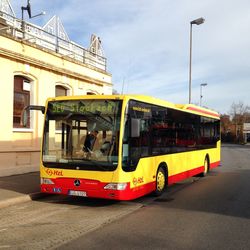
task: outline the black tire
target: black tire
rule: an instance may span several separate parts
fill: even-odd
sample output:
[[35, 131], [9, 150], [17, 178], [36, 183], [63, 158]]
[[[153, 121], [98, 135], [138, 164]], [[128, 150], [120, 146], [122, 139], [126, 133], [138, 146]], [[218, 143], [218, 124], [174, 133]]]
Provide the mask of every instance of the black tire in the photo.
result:
[[204, 170], [200, 175], [200, 177], [205, 177], [209, 171], [209, 159], [207, 155], [204, 161]]
[[163, 167], [159, 167], [157, 171], [156, 178], [156, 187], [154, 192], [155, 196], [159, 196], [163, 193], [166, 186], [166, 172], [165, 172]]

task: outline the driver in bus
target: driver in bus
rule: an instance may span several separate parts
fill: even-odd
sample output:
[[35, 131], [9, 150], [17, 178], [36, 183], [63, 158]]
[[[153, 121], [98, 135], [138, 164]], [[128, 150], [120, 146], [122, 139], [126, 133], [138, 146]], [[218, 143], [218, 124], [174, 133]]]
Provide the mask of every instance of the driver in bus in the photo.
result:
[[98, 159], [101, 157], [108, 156], [109, 153], [111, 148], [111, 142], [105, 140], [101, 146], [100, 146], [98, 142], [98, 145], [94, 152], [94, 146], [99, 132], [96, 130], [94, 130], [87, 134], [87, 135], [85, 139], [84, 144], [81, 151], [76, 153], [78, 155], [83, 156], [86, 158]]
[[92, 131], [87, 135], [84, 143], [83, 150], [85, 152], [92, 152], [94, 146], [98, 133], [98, 132], [99, 131], [95, 130], [93, 131]]

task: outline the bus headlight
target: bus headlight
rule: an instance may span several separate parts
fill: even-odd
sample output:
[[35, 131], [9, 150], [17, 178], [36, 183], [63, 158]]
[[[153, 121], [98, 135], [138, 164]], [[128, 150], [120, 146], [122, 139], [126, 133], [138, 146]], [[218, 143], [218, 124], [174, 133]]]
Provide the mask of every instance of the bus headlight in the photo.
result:
[[55, 184], [51, 179], [47, 178], [41, 178], [40, 181], [41, 184], [47, 184], [51, 185]]
[[127, 185], [127, 183], [111, 183], [107, 184], [104, 188], [104, 189], [109, 190], [117, 190], [121, 191], [126, 189]]

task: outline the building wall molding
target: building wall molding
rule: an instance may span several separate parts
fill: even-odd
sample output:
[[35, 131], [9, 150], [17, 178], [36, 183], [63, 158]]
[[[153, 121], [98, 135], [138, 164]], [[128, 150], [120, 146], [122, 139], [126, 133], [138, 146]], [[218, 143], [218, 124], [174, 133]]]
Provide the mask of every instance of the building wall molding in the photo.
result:
[[[113, 86], [110, 82], [110, 84], [104, 81], [99, 80], [77, 73], [61, 67], [56, 66], [40, 60], [15, 52], [4, 48], [0, 48], [0, 56], [24, 63], [48, 70], [49, 70], [57, 74], [59, 73], [73, 77], [79, 80], [99, 86], [101, 86], [108, 85]], [[53, 55], [60, 58], [62, 58], [62, 61], [66, 59], [61, 57], [63, 56]], [[81, 65], [84, 67], [91, 67], [89, 66]], [[45, 57], [47, 52], [48, 54], [48, 52], [42, 51], [45, 53]], [[31, 46], [26, 44], [25, 44], [25, 46]]]

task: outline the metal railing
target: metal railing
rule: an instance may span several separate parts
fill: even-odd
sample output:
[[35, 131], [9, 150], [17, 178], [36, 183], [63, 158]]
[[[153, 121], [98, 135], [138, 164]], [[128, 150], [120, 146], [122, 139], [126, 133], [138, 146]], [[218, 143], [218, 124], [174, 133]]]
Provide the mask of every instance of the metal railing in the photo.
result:
[[6, 21], [6, 25], [10, 27], [10, 34], [14, 37], [38, 45], [42, 47], [60, 54], [66, 57], [69, 57], [85, 64], [90, 65], [96, 68], [106, 71], [106, 58], [102, 56], [92, 52], [71, 41], [64, 40], [44, 30], [40, 27], [26, 22], [16, 18], [4, 12], [0, 11], [0, 17]]

